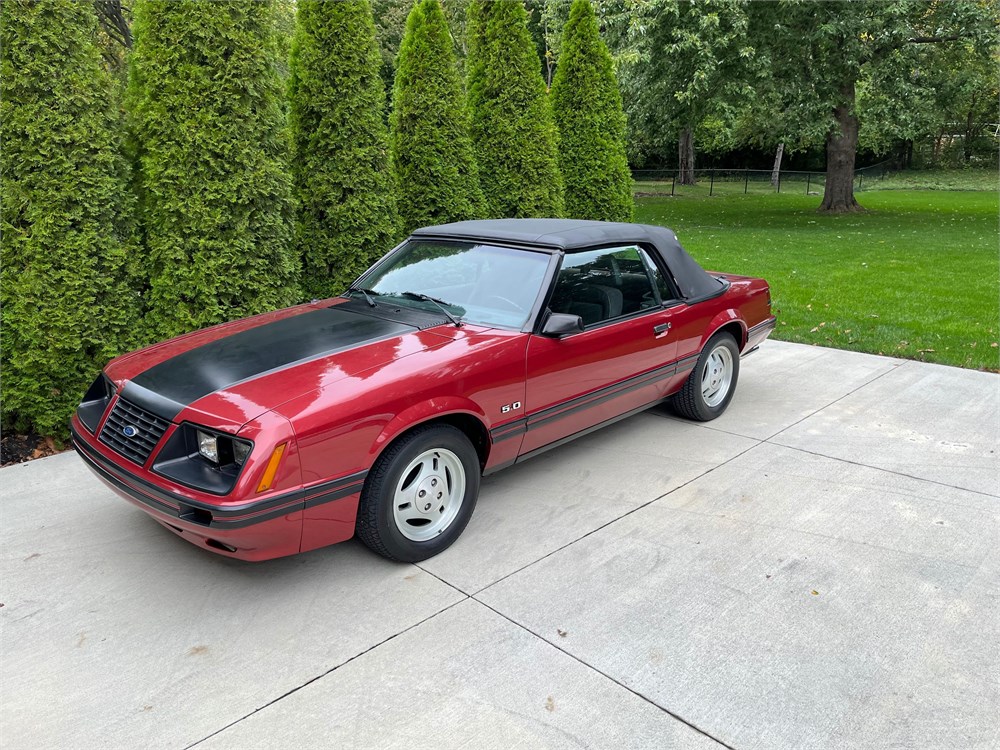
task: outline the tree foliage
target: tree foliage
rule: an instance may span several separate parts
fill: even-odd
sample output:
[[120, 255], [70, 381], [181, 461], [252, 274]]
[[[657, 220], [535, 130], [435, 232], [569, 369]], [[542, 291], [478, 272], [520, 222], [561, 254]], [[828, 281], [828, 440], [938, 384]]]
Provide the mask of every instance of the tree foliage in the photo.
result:
[[121, 151], [120, 107], [115, 99], [115, 87], [96, 44], [97, 20], [92, 5], [68, 0], [5, 0], [0, 7], [3, 52], [0, 61], [0, 126], [3, 132], [2, 167], [2, 273], [0, 277], [0, 304], [2, 315], [3, 424], [6, 428], [33, 429], [45, 435], [66, 436], [70, 414], [104, 362], [126, 347], [136, 301], [124, 282], [126, 253], [131, 250], [133, 202], [127, 192], [128, 168]]
[[448, 25], [438, 0], [421, 0], [410, 12], [397, 63], [391, 120], [391, 137], [393, 166], [398, 180], [400, 213], [406, 233], [421, 226], [474, 218], [483, 214], [483, 201], [469, 137], [464, 88], [458, 74]]
[[380, 58], [370, 4], [365, 0], [326, 2], [322, 0], [300, 0], [291, 62], [290, 123], [294, 147], [293, 168], [298, 209], [296, 244], [303, 262], [303, 288], [314, 297], [328, 297], [342, 290], [398, 239], [398, 223], [393, 175], [390, 170], [387, 129], [383, 119], [385, 94], [380, 76]]
[[573, 218], [615, 221], [632, 221], [634, 210], [631, 174], [628, 167], [625, 148], [626, 121], [609, 51], [600, 37], [597, 18], [589, 0], [574, 0], [560, 46], [561, 51], [551, 91], [553, 111], [560, 135], [560, 168], [565, 181], [565, 216]]
[[[391, 95], [394, 84], [397, 59], [405, 32], [408, 16], [414, 4], [414, 0], [371, 0], [374, 19], [376, 27], [376, 39], [379, 47], [381, 59], [381, 74], [386, 91]], [[452, 45], [460, 75], [464, 69], [465, 49], [466, 0], [440, 0], [442, 10], [446, 19]]]
[[273, 2], [199, 2], [195, 0], [140, 0], [135, 5], [128, 99], [140, 170], [141, 200], [149, 267], [148, 322], [155, 339], [287, 305], [297, 298], [297, 264], [290, 247], [291, 188], [287, 167], [287, 140], [283, 122]]
[[[727, 135], [737, 117], [752, 101], [755, 72], [753, 48], [747, 36], [747, 0], [644, 0], [635, 7], [630, 3], [611, 4], [610, 13], [628, 16], [626, 45], [634, 48], [623, 59], [623, 75], [628, 96], [632, 138], [648, 150], [663, 152], [674, 143], [678, 144], [678, 161], [681, 183], [694, 183], [695, 143], [706, 136], [723, 148], [733, 145]], [[622, 26], [621, 20], [613, 19], [613, 26]]]
[[928, 45], [996, 39], [997, 9], [987, 3], [905, 0], [889, 3], [874, 3], [857, 0], [838, 3], [804, 3], [797, 0], [783, 0], [777, 3], [751, 3], [748, 7], [750, 27], [762, 68], [768, 72], [757, 83], [777, 106], [766, 114], [777, 139], [800, 149], [817, 141], [825, 142], [827, 154], [827, 177], [821, 210], [839, 212], [859, 209], [853, 193], [853, 175], [862, 119], [858, 104], [858, 84], [865, 84], [870, 100], [886, 95], [903, 98]]
[[563, 188], [558, 166], [558, 137], [539, 64], [539, 59], [527, 28], [527, 13], [519, 0], [473, 0], [469, 5], [467, 74], [471, 130], [488, 215], [495, 217], [531, 217], [560, 216], [563, 210]]
[[[945, 44], [927, 44], [913, 51], [917, 53], [911, 64], [867, 69], [858, 84], [857, 104], [862, 124], [860, 146], [881, 153], [888, 153], [898, 142], [933, 141], [939, 149], [943, 140], [957, 134], [961, 135], [958, 163], [969, 163], [990, 122], [997, 123], [1000, 91], [1000, 50], [984, 38], [969, 38]], [[986, 152], [993, 158], [996, 147], [987, 145]]]

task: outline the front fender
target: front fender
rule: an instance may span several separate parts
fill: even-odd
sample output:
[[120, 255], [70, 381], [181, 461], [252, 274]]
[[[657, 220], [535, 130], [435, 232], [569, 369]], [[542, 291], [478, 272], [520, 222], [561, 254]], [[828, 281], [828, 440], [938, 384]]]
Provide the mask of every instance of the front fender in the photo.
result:
[[483, 425], [484, 431], [488, 431], [488, 423], [484, 410], [476, 403], [470, 399], [458, 396], [443, 396], [434, 398], [413, 405], [396, 415], [387, 423], [369, 449], [370, 462], [373, 463], [381, 452], [394, 440], [408, 430], [439, 417], [458, 414], [473, 417]]

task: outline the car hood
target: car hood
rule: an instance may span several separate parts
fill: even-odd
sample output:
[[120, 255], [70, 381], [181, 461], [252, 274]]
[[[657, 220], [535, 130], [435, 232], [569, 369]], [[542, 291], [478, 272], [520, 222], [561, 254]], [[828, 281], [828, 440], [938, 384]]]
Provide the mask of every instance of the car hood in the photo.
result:
[[449, 342], [449, 326], [441, 324], [440, 317], [389, 309], [368, 311], [346, 301], [326, 302], [292, 308], [199, 331], [126, 355], [111, 362], [105, 371], [128, 400], [154, 414], [174, 422], [191, 421], [233, 431], [296, 396], [356, 374]]

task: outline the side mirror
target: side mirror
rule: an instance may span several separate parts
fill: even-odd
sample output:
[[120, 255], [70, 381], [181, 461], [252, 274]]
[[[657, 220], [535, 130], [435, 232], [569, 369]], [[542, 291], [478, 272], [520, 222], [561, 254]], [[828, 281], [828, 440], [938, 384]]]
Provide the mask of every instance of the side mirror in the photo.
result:
[[578, 315], [567, 314], [563, 313], [550, 313], [541, 331], [542, 335], [550, 336], [558, 338], [573, 333], [579, 332], [584, 330], [582, 318]]

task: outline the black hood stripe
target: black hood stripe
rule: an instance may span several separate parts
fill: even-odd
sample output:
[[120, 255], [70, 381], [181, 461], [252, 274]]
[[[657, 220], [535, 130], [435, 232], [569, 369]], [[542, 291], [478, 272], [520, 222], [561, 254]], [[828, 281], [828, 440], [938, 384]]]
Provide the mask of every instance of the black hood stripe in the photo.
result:
[[122, 391], [122, 397], [170, 421], [185, 407], [203, 397], [241, 382], [303, 362], [401, 335], [416, 330], [414, 326], [339, 309], [339, 305], [289, 317], [218, 339], [159, 363], [134, 378]]

